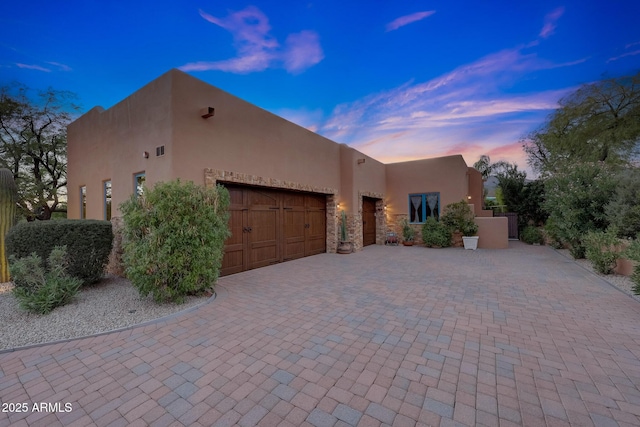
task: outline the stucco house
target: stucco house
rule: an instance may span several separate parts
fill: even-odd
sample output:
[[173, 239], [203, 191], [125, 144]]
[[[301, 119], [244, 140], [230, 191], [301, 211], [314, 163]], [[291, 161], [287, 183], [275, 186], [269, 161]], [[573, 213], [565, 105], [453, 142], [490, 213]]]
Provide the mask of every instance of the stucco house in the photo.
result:
[[472, 203], [480, 226], [480, 247], [506, 247], [506, 237], [502, 236], [502, 218], [485, 218], [492, 214], [482, 210], [482, 181], [479, 173], [467, 166], [461, 155], [389, 164], [384, 164], [346, 145], [332, 141], [236, 97], [174, 68], [107, 110], [96, 106], [68, 126], [68, 218], [110, 219], [119, 215], [118, 205], [146, 186], [178, 178], [209, 186], [221, 183], [229, 189], [231, 196], [231, 238], [226, 242], [223, 275], [319, 253], [336, 251], [340, 212], [347, 212], [350, 237], [357, 251], [370, 244], [384, 244], [387, 232], [396, 229], [399, 218], [408, 217], [417, 227], [430, 215], [438, 215], [447, 204], [465, 199]]

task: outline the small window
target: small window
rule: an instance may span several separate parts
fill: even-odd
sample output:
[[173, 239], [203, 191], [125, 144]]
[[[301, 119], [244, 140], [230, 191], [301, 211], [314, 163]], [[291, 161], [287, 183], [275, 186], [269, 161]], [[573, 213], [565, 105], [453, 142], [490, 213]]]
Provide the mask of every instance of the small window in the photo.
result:
[[80, 189], [80, 219], [86, 219], [87, 217], [87, 213], [86, 208], [87, 210], [86, 201], [86, 194], [87, 196], [86, 190], [86, 186], [81, 186]]
[[112, 185], [110, 180], [108, 180], [103, 182], [104, 202], [104, 217], [108, 222], [111, 218], [112, 195]]
[[409, 194], [409, 219], [411, 223], [424, 223], [428, 217], [433, 217], [439, 220], [440, 208], [440, 192], [433, 192], [429, 193]]
[[138, 197], [143, 195], [144, 191], [144, 185], [146, 180], [145, 173], [146, 172], [140, 172], [142, 173], [135, 174], [134, 177], [134, 194]]
[[164, 145], [156, 148], [156, 156], [164, 156], [165, 152], [165, 147]]

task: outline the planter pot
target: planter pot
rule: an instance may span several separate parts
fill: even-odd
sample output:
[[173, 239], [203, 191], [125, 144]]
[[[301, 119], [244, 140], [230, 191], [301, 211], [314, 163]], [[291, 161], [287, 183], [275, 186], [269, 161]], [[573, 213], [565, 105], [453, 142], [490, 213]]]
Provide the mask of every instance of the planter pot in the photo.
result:
[[463, 239], [464, 247], [465, 249], [476, 250], [478, 244], [479, 236], [463, 236], [462, 239]]
[[340, 242], [338, 245], [337, 249], [337, 253], [340, 254], [349, 254], [353, 252], [353, 246], [351, 242]]
[[402, 242], [404, 246], [413, 246], [414, 244], [414, 242], [412, 241], [404, 241]]

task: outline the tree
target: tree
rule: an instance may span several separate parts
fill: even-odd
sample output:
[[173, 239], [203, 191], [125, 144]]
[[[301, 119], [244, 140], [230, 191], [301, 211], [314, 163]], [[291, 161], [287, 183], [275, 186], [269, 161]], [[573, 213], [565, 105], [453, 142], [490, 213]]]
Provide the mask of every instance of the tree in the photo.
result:
[[473, 167], [481, 173], [483, 181], [485, 181], [491, 176], [492, 168], [490, 157], [486, 155], [481, 155], [479, 160], [474, 163]]
[[49, 220], [54, 212], [66, 212], [66, 177], [67, 165], [66, 152], [67, 142], [66, 127], [72, 118], [72, 113], [80, 108], [70, 102], [76, 97], [71, 93], [50, 89], [38, 93], [35, 102], [28, 97], [30, 91], [27, 87], [20, 85], [0, 87], [0, 168], [4, 167], [12, 171], [18, 190], [18, 210], [29, 222], [35, 219]]
[[636, 159], [640, 151], [640, 72], [635, 75], [603, 80], [595, 83], [584, 85], [560, 101], [560, 107], [550, 117], [547, 123], [523, 140], [523, 148], [528, 157], [528, 163], [533, 170], [544, 175], [552, 174], [562, 170], [567, 165], [582, 162], [601, 162], [611, 165], [627, 165]]

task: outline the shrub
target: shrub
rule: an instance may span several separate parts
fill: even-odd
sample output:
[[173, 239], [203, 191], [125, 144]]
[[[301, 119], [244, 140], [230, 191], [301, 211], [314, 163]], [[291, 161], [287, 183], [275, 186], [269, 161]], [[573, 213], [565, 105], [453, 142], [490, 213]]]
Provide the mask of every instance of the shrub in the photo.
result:
[[48, 272], [42, 259], [36, 253], [19, 259], [14, 256], [10, 256], [11, 272], [15, 286], [13, 293], [18, 300], [21, 308], [39, 314], [47, 314], [57, 307], [64, 305], [71, 301], [78, 291], [83, 282], [79, 279], [72, 277], [67, 273], [67, 254], [66, 247], [55, 246], [48, 257]]
[[611, 225], [617, 227], [618, 231], [618, 237], [625, 238], [634, 238], [640, 231], [640, 168], [631, 168], [622, 171], [615, 176], [617, 181], [614, 193], [605, 208], [607, 218]]
[[520, 234], [520, 239], [526, 243], [531, 244], [544, 244], [544, 238], [542, 233], [540, 229], [534, 226], [526, 226]]
[[553, 224], [553, 230], [560, 242], [569, 244], [571, 253], [575, 258], [583, 258], [585, 254], [583, 239], [589, 231], [605, 230], [609, 224], [604, 211], [615, 188], [615, 181], [611, 169], [602, 163], [586, 163], [569, 166], [561, 173], [556, 174], [545, 182], [545, 199], [544, 207], [549, 213], [549, 219]]
[[198, 186], [191, 182], [182, 183], [178, 180], [166, 183], [159, 183], [152, 189], [139, 196], [134, 196], [120, 206], [124, 222], [124, 247], [123, 260], [125, 265], [126, 275], [142, 296], [152, 295], [156, 302], [181, 302], [186, 295], [202, 293], [213, 286], [218, 277], [224, 251], [224, 242], [229, 235], [228, 222], [229, 193], [224, 187], [208, 188]]
[[78, 278], [85, 284], [96, 282], [102, 278], [111, 248], [113, 237], [111, 224], [107, 221], [91, 220], [49, 220], [21, 223], [13, 227], [8, 234], [6, 241], [8, 254], [20, 258], [24, 258], [35, 252], [42, 260], [47, 260], [55, 246], [66, 246], [68, 255], [68, 267], [67, 271], [70, 276]]
[[595, 270], [602, 274], [610, 274], [615, 267], [617, 259], [621, 256], [616, 247], [619, 243], [616, 229], [609, 229], [605, 232], [601, 231], [591, 231], [584, 238], [586, 258], [590, 260]]
[[432, 217], [428, 217], [422, 228], [422, 235], [423, 243], [428, 247], [448, 247], [451, 243], [451, 231], [443, 222], [439, 221]]
[[478, 227], [474, 220], [474, 215], [469, 205], [466, 201], [462, 200], [461, 201], [449, 204], [444, 208], [444, 212], [440, 219], [443, 224], [449, 228], [451, 232], [460, 232], [465, 236], [472, 236], [476, 234], [478, 230]]
[[631, 279], [634, 284], [633, 290], [636, 295], [640, 295], [640, 234], [638, 234], [636, 238], [627, 249], [624, 254], [629, 259], [636, 261], [637, 263], [632, 274]]

